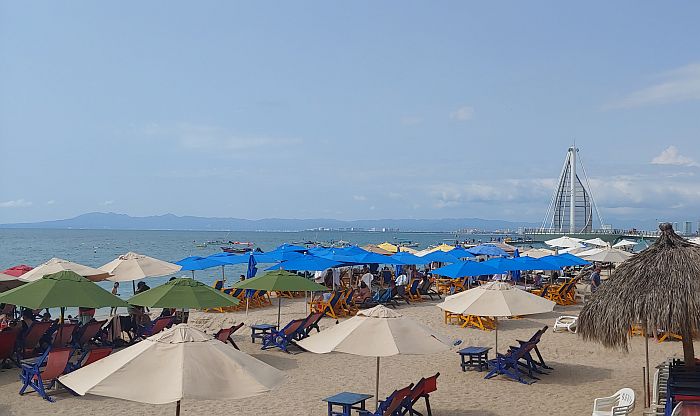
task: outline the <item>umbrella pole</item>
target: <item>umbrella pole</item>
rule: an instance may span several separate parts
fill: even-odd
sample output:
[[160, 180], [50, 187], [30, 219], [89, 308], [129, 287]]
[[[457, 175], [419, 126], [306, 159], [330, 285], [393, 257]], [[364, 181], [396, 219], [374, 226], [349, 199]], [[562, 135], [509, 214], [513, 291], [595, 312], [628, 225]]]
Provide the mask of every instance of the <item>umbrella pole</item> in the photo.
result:
[[281, 297], [278, 291], [278, 312], [277, 327], [279, 330], [280, 326], [281, 306]]
[[132, 290], [135, 295], [136, 287], [135, 280], [132, 280]]
[[194, 270], [191, 271], [192, 275], [192, 279], [196, 278], [195, 277], [195, 273]]
[[498, 317], [495, 317], [495, 353], [496, 359], [498, 356]]
[[376, 376], [375, 397], [375, 413], [378, 408], [379, 385], [380, 369], [380, 357], [377, 357], [376, 362]]
[[180, 416], [180, 412], [181, 402], [182, 401], [178, 400], [176, 406], [176, 416]]
[[224, 285], [226, 280], [225, 278], [225, 274], [224, 265], [221, 266], [222, 272], [222, 281]]
[[249, 299], [247, 296], [246, 298], [246, 318], [248, 315], [249, 303]]

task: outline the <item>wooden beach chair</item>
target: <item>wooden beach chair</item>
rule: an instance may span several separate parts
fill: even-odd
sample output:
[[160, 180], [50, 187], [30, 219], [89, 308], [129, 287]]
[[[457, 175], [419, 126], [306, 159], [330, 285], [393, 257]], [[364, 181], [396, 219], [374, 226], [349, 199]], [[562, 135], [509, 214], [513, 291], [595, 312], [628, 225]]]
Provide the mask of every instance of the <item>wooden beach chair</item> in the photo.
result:
[[242, 327], [244, 326], [243, 321], [237, 325], [234, 325], [228, 328], [224, 328], [219, 330], [215, 336], [215, 338], [225, 343], [230, 342], [232, 346], [238, 350], [241, 350], [237, 345], [232, 338], [233, 333], [234, 333]]
[[490, 331], [496, 329], [496, 322], [493, 318], [481, 316], [471, 315], [459, 315], [462, 323], [460, 327], [465, 328], [469, 326], [485, 331]]
[[432, 300], [433, 300], [433, 296], [437, 296], [438, 299], [441, 299], [441, 294], [437, 291], [433, 289], [432, 288], [433, 283], [430, 279], [426, 279], [420, 284], [419, 289], [419, 293], [423, 296], [427, 296]]
[[19, 367], [20, 366], [18, 358], [16, 354], [16, 347], [20, 331], [17, 327], [13, 329], [0, 332], [0, 367], [5, 368], [9, 368], [8, 361], [13, 363]]
[[447, 278], [437, 278], [435, 281], [436, 291], [441, 294], [448, 294], [446, 295], [452, 294], [452, 289], [453, 279]]
[[78, 359], [75, 363], [68, 362], [65, 373], [68, 373], [91, 364], [99, 360], [108, 356], [112, 353], [113, 349], [110, 347], [98, 347], [86, 350]]
[[72, 339], [74, 334], [78, 327], [78, 325], [73, 323], [67, 323], [58, 326], [53, 335], [52, 348], [62, 348], [70, 345]]
[[407, 295], [411, 301], [418, 302], [422, 302], [423, 298], [419, 290], [420, 288], [420, 280], [418, 279], [413, 279], [408, 286]]
[[543, 328], [535, 332], [531, 338], [528, 341], [516, 340], [521, 346], [527, 344], [532, 344], [533, 346], [532, 350], [535, 351], [537, 357], [539, 361], [535, 361], [535, 364], [544, 369], [550, 370], [553, 368], [546, 364], [541, 353], [540, 352], [538, 346], [537, 346], [540, 341], [542, 336], [547, 330], [549, 326], [544, 326]]
[[523, 359], [527, 351], [527, 347], [520, 346], [519, 348], [511, 349], [505, 354], [498, 353], [496, 358], [488, 361], [491, 370], [485, 377], [486, 380], [494, 377], [497, 375], [502, 375], [524, 384], [531, 384], [536, 380], [530, 381], [525, 379], [525, 374], [520, 371], [520, 366], [519, 361]]
[[155, 320], [149, 325], [145, 327], [139, 327], [139, 333], [137, 339], [141, 339], [149, 337], [158, 333], [162, 331], [173, 323], [174, 318], [172, 316], [168, 317], [160, 317]]
[[413, 387], [409, 396], [410, 401], [408, 406], [402, 411], [401, 415], [406, 415], [408, 412], [411, 415], [423, 416], [420, 412], [416, 411], [414, 407], [417, 402], [422, 398], [425, 400], [427, 416], [432, 416], [432, 414], [429, 399], [430, 393], [431, 393], [437, 390], [437, 379], [440, 375], [439, 372], [428, 378], [421, 378], [417, 384]]
[[91, 342], [92, 344], [94, 340], [98, 335], [102, 328], [106, 323], [106, 319], [101, 321], [91, 321], [79, 327], [74, 333], [73, 339], [71, 344], [73, 348], [80, 349], [85, 349]]
[[330, 298], [326, 301], [322, 300], [312, 301], [309, 302], [310, 308], [312, 312], [321, 312], [332, 318], [338, 319], [339, 315], [341, 315], [341, 311], [338, 306], [341, 296], [341, 292], [332, 292]]
[[310, 314], [306, 319], [302, 327], [302, 331], [298, 332], [296, 340], [300, 340], [310, 336], [312, 330], [316, 329], [317, 332], [321, 332], [318, 324], [325, 314], [321, 312], [316, 312]]
[[54, 399], [49, 396], [45, 390], [53, 388], [59, 376], [64, 374], [71, 354], [71, 348], [60, 348], [52, 349], [48, 348], [34, 363], [22, 363], [20, 378], [23, 384], [19, 392], [20, 396], [24, 394], [29, 387], [38, 393], [44, 399], [50, 402], [54, 402]]
[[18, 352], [19, 354], [18, 359], [30, 358], [36, 356], [39, 345], [41, 339], [52, 326], [54, 322], [33, 322], [24, 337], [19, 339], [18, 344]]
[[413, 382], [409, 385], [399, 390], [396, 390], [384, 400], [379, 402], [379, 404], [375, 412], [370, 412], [366, 410], [360, 410], [359, 413], [362, 416], [394, 416], [403, 414], [403, 410], [410, 409], [411, 398], [410, 397], [413, 386]]
[[261, 348], [264, 350], [272, 348], [277, 348], [289, 354], [288, 347], [292, 341], [300, 336], [303, 332], [306, 319], [296, 319], [289, 322], [285, 327], [280, 330], [273, 329], [270, 334], [265, 335], [263, 339], [263, 344]]

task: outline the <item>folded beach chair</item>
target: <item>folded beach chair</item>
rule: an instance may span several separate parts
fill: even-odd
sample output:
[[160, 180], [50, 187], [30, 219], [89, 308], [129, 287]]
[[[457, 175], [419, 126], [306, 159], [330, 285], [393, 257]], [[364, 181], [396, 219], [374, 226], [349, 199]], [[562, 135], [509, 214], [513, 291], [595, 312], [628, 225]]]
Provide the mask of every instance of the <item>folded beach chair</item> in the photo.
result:
[[106, 319], [101, 321], [91, 321], [81, 326], [75, 331], [73, 335], [73, 339], [71, 344], [73, 348], [80, 349], [85, 349], [89, 344], [94, 342], [102, 328], [106, 323]]
[[383, 401], [379, 401], [379, 404], [375, 412], [370, 412], [366, 410], [360, 410], [358, 415], [365, 416], [397, 416], [402, 415], [405, 410], [410, 409], [411, 401], [410, 395], [413, 387], [413, 382], [409, 385], [399, 390], [396, 390]]
[[409, 396], [410, 400], [410, 403], [408, 407], [404, 409], [401, 415], [405, 415], [408, 413], [412, 415], [424, 416], [420, 412], [416, 411], [414, 407], [417, 402], [422, 398], [425, 400], [427, 412], [427, 416], [432, 416], [432, 414], [429, 399], [430, 393], [431, 393], [437, 390], [437, 379], [440, 374], [439, 372], [428, 378], [421, 378], [417, 384], [413, 387]]
[[29, 328], [26, 334], [18, 340], [18, 359], [30, 358], [38, 355], [37, 352], [41, 338], [46, 334], [53, 324], [53, 322], [34, 322]]
[[232, 326], [229, 328], [224, 328], [219, 330], [215, 336], [215, 338], [225, 343], [230, 342], [235, 349], [240, 350], [240, 349], [232, 339], [232, 334], [244, 326], [243, 321], [237, 325]]
[[20, 330], [16, 328], [15, 329], [7, 330], [0, 332], [0, 366], [3, 368], [9, 368], [8, 361], [12, 362], [19, 367], [19, 362], [16, 353], [16, 347]]
[[52, 348], [62, 348], [70, 345], [71, 341], [78, 326], [77, 324], [69, 323], [65, 323], [58, 326], [53, 335]]
[[556, 319], [553, 329], [554, 332], [567, 332], [576, 333], [577, 331], [578, 320], [578, 316], [561, 316]]
[[67, 364], [65, 373], [71, 372], [95, 362], [110, 355], [113, 350], [111, 347], [97, 347], [84, 351], [83, 353], [74, 364], [70, 362]]
[[283, 351], [289, 353], [288, 348], [289, 344], [303, 332], [303, 326], [306, 319], [296, 319], [289, 322], [285, 327], [280, 330], [274, 330], [263, 338], [263, 344], [261, 348], [262, 349], [278, 348]]
[[54, 399], [48, 396], [46, 390], [53, 388], [59, 376], [65, 372], [71, 352], [71, 348], [59, 348], [53, 349], [49, 348], [33, 363], [22, 363], [20, 378], [23, 384], [19, 392], [20, 395], [24, 395], [27, 388], [31, 388], [38, 393], [41, 397], [50, 402], [54, 402]]

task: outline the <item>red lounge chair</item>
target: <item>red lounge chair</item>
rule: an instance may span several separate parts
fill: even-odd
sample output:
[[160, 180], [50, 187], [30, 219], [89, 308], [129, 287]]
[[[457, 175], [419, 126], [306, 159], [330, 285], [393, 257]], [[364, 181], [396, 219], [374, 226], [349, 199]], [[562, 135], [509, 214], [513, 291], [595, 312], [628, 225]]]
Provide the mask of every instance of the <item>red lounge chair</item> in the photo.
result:
[[101, 321], [92, 321], [88, 323], [81, 326], [75, 333], [75, 338], [72, 344], [73, 347], [77, 349], [85, 349], [87, 346], [97, 335], [106, 322], [106, 319]]
[[78, 326], [79, 325], [70, 323], [71, 324], [64, 324], [59, 326], [54, 333], [54, 337], [52, 345], [55, 348], [62, 348], [70, 345], [73, 335]]
[[71, 353], [71, 348], [57, 348], [52, 350], [48, 349], [35, 363], [22, 363], [22, 371], [20, 375], [23, 385], [18, 394], [23, 395], [28, 387], [30, 387], [46, 400], [53, 403], [55, 400], [48, 396], [46, 390], [54, 387], [58, 377], [65, 373]]
[[440, 374], [439, 372], [427, 379], [423, 378], [415, 385], [410, 394], [410, 406], [403, 411], [402, 415], [406, 415], [409, 411], [411, 415], [416, 415], [421, 416], [423, 415], [412, 408], [420, 398], [424, 398], [426, 403], [427, 415], [432, 416], [429, 400], [429, 394], [437, 390], [437, 379]]
[[80, 368], [84, 367], [97, 361], [110, 355], [112, 351], [112, 347], [97, 347], [99, 348], [94, 348], [87, 351], [81, 356], [75, 364], [68, 363], [66, 370], [66, 373], [74, 371]]
[[140, 337], [145, 338], [156, 334], [160, 332], [170, 325], [171, 325], [173, 321], [173, 317], [161, 317], [152, 322], [151, 327], [143, 328]]
[[5, 368], [9, 368], [7, 361], [13, 361], [19, 368], [19, 363], [15, 355], [17, 341], [20, 331], [19, 329], [11, 329], [0, 332], [0, 365]]
[[53, 323], [51, 322], [34, 322], [30, 327], [24, 337], [19, 340], [19, 346], [18, 350], [20, 359], [28, 358], [36, 356], [35, 352], [43, 335], [48, 331]]
[[230, 342], [235, 349], [240, 350], [240, 349], [232, 339], [232, 334], [245, 325], [242, 322], [237, 325], [232, 326], [232, 327], [219, 330], [215, 336], [215, 338], [225, 343]]

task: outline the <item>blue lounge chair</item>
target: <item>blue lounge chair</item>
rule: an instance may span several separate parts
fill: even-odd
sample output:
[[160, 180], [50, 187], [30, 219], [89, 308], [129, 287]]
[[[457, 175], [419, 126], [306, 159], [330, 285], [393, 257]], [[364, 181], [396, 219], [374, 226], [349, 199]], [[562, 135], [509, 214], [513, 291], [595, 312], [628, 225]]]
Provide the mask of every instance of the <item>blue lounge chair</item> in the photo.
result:
[[535, 345], [531, 350], [535, 352], [537, 359], [536, 359], [528, 352], [529, 359], [534, 366], [538, 369], [552, 370], [553, 368], [548, 366], [545, 362], [537, 346], [540, 341], [542, 336], [547, 330], [549, 326], [545, 326], [540, 330], [539, 330], [527, 341], [517, 340], [521, 346], [529, 343]]
[[371, 412], [364, 410], [360, 410], [359, 413], [362, 416], [401, 416], [406, 411], [410, 412], [411, 406], [411, 393], [413, 386], [413, 382], [409, 385], [399, 390], [395, 390], [386, 400], [380, 402], [375, 412]]
[[263, 344], [261, 349], [277, 348], [289, 354], [288, 347], [291, 341], [303, 334], [305, 319], [297, 319], [289, 322], [285, 327], [280, 330], [274, 330], [263, 338]]
[[23, 362], [22, 365], [20, 377], [23, 384], [19, 392], [20, 396], [26, 393], [27, 388], [31, 388], [39, 394], [44, 399], [50, 402], [54, 402], [54, 399], [48, 396], [46, 390], [53, 388], [59, 376], [65, 373], [71, 353], [71, 348], [60, 348], [52, 349], [48, 348], [34, 363]]
[[[489, 361], [489, 365], [492, 369], [485, 377], [485, 379], [489, 379], [497, 375], [504, 375], [523, 384], [531, 384], [537, 379], [533, 377], [530, 377], [533, 381], [529, 381], [524, 378], [525, 374], [520, 371], [520, 366], [519, 362], [523, 359], [526, 363], [525, 355], [528, 351], [527, 346], [522, 346], [514, 349], [510, 349], [507, 354], [501, 354], [499, 353], [495, 359]], [[532, 375], [531, 368], [528, 368], [530, 376]]]

